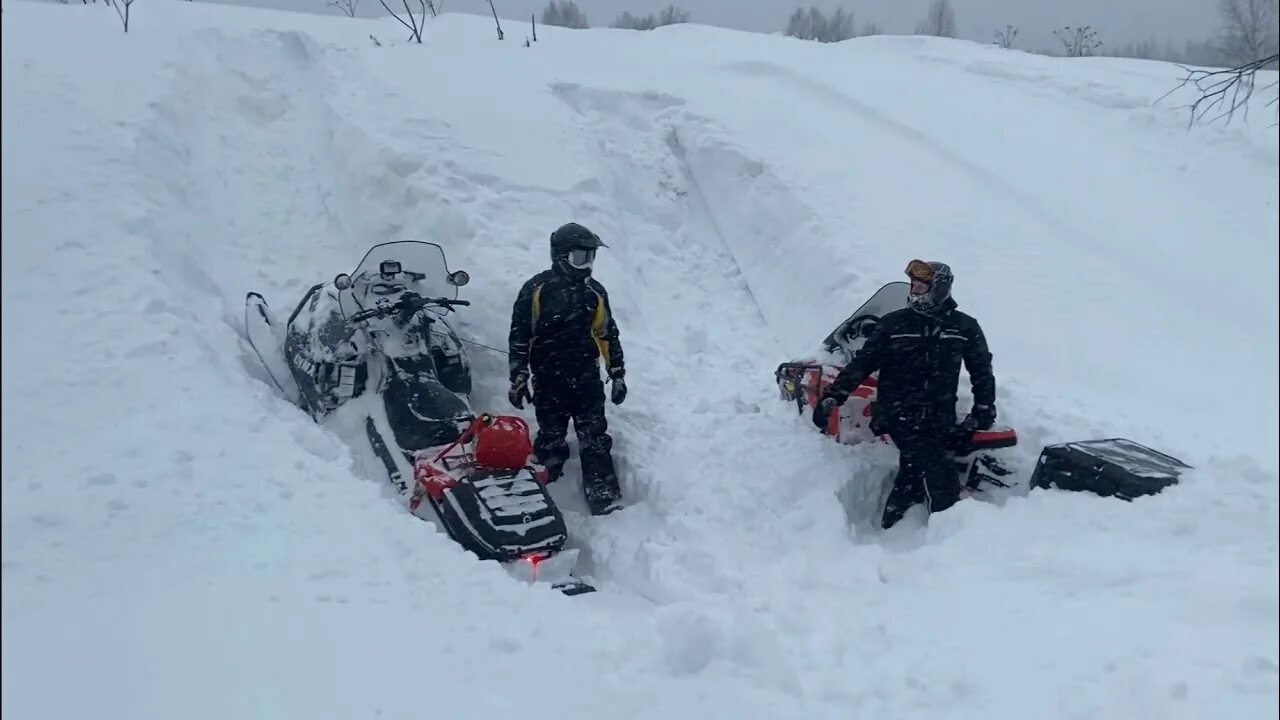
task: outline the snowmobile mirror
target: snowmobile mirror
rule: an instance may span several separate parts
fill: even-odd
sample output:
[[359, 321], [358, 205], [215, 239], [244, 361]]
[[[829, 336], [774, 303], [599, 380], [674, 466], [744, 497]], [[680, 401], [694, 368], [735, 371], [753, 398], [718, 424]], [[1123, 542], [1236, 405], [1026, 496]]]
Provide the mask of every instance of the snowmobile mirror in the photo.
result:
[[460, 287], [469, 283], [469, 275], [466, 271], [458, 270], [448, 274], [448, 280], [453, 286]]
[[341, 273], [334, 277], [334, 285], [339, 291], [349, 289], [352, 285], [352, 281], [350, 276], [345, 273]]

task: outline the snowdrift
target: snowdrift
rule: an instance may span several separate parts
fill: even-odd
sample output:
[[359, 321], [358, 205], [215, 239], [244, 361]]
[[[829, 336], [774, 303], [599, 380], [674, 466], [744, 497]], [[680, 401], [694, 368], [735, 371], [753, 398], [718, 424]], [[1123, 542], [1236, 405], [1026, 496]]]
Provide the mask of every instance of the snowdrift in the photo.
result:
[[[499, 717], [1062, 717], [1256, 717], [1277, 703], [1277, 299], [1265, 271], [1277, 265], [1277, 138], [1261, 101], [1250, 123], [1186, 129], [1185, 95], [1151, 104], [1178, 80], [1177, 67], [1137, 61], [1048, 59], [955, 41], [878, 37], [827, 46], [690, 25], [646, 33], [544, 29], [530, 48], [515, 27], [501, 43], [484, 17], [442, 15], [415, 46], [394, 23], [169, 2], [136, 6], [127, 37], [108, 7], [15, 3], [3, 15], [3, 712], [18, 717]], [[402, 511], [385, 482], [362, 473], [349, 448], [272, 392], [239, 336], [246, 289], [290, 307], [309, 285], [349, 269], [373, 241], [429, 238], [472, 276], [460, 333], [503, 349], [514, 290], [547, 262], [547, 234], [569, 218], [588, 224], [610, 244], [596, 265], [616, 308], [628, 361], [628, 401], [608, 409], [628, 510], [597, 519], [574, 507], [576, 465], [557, 492], [601, 592], [573, 598], [525, 586]], [[771, 372], [786, 357], [809, 352], [853, 307], [917, 256], [950, 262], [961, 307], [980, 318], [994, 348], [1001, 419], [1018, 426], [1028, 453], [1057, 440], [1125, 435], [1176, 455], [1197, 468], [1173, 491], [1131, 502], [1039, 490], [999, 506], [967, 501], [920, 527], [879, 535], [858, 516], [893, 464], [892, 454], [828, 443], [778, 398]], [[505, 357], [475, 347], [476, 406], [505, 410]]]

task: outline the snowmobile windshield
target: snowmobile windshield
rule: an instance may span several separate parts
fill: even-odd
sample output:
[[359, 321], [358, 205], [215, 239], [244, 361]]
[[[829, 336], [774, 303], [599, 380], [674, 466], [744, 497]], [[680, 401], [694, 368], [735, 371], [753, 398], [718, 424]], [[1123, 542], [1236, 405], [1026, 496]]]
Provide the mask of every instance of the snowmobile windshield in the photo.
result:
[[352, 285], [349, 293], [342, 293], [343, 310], [348, 314], [373, 306], [380, 300], [394, 301], [395, 297], [404, 292], [411, 291], [425, 298], [437, 298], [456, 299], [459, 288], [451, 283], [443, 249], [437, 244], [418, 241], [396, 241], [373, 246], [351, 274]]
[[862, 344], [861, 335], [862, 326], [867, 325], [869, 317], [874, 322], [890, 312], [908, 307], [907, 300], [911, 284], [902, 281], [885, 284], [824, 339], [824, 347], [829, 351], [834, 351], [839, 347], [850, 353]]
[[907, 282], [893, 282], [882, 287], [850, 316], [851, 319], [866, 315], [879, 318], [890, 312], [908, 307], [907, 298], [910, 286]]

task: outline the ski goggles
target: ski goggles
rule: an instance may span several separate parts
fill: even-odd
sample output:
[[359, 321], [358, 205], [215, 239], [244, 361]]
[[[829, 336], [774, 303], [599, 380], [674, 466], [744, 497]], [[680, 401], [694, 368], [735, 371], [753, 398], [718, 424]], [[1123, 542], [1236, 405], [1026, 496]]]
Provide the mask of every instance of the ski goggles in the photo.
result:
[[592, 264], [596, 255], [596, 251], [593, 247], [592, 249], [575, 249], [569, 251], [567, 259], [568, 263], [572, 266], [580, 269], [590, 267]]
[[917, 281], [932, 285], [934, 278], [934, 269], [926, 262], [919, 260], [910, 261], [905, 270], [905, 274], [913, 281]]

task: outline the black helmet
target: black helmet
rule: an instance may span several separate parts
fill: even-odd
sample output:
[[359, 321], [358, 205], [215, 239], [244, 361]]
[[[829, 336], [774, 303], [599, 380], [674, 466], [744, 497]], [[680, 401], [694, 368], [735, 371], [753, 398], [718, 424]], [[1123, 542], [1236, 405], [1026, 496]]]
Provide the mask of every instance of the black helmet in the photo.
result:
[[607, 247], [596, 234], [580, 224], [571, 222], [555, 230], [550, 237], [551, 257], [554, 265], [562, 271], [574, 276], [586, 276], [590, 274], [596, 251], [600, 247]]
[[927, 262], [913, 259], [908, 265], [905, 272], [910, 280], [922, 282], [929, 286], [925, 292], [917, 294], [909, 292], [907, 300], [910, 307], [916, 311], [927, 315], [936, 313], [945, 307], [950, 297], [954, 277], [950, 268], [947, 264], [935, 261]]

